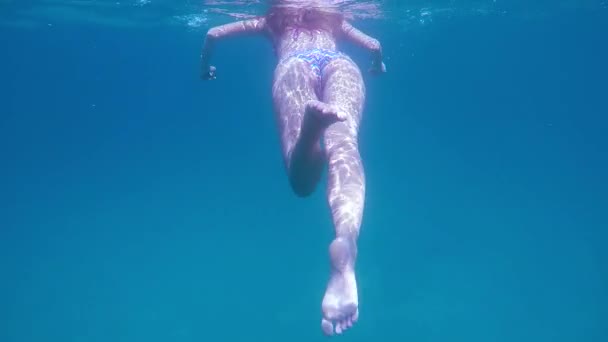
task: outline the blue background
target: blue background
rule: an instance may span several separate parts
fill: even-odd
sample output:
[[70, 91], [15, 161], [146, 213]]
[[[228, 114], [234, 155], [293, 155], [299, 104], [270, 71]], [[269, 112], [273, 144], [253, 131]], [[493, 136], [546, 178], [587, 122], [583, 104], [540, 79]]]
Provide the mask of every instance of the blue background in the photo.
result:
[[[320, 305], [328, 274], [327, 246], [333, 234], [323, 186], [305, 201], [292, 194], [284, 172], [269, 94], [274, 60], [270, 43], [261, 38], [227, 40], [217, 46], [214, 62], [219, 69], [216, 82], [198, 80], [199, 55], [203, 32], [176, 27], [128, 28], [56, 22], [51, 26], [1, 28], [0, 66], [0, 340], [5, 342], [56, 341], [321, 341]], [[608, 198], [608, 101], [607, 11], [564, 10], [541, 16], [492, 15], [444, 17], [410, 31], [389, 20], [358, 24], [383, 43], [388, 73], [379, 77], [365, 76], [368, 91], [360, 142], [367, 175], [367, 197], [358, 264], [361, 310], [360, 322], [341, 339], [345, 341], [606, 341], [608, 337], [607, 221]], [[369, 62], [366, 53], [346, 44], [345, 48], [365, 71]]]

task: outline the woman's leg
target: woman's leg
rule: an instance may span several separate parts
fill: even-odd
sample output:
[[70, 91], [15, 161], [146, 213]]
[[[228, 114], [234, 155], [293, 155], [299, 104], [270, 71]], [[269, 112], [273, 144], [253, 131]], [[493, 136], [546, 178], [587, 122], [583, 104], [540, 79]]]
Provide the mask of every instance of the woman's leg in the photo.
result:
[[340, 119], [336, 113], [328, 110], [318, 101], [315, 91], [318, 81], [316, 75], [307, 62], [296, 58], [292, 58], [279, 64], [275, 71], [273, 86], [273, 99], [278, 126], [280, 133], [283, 155], [290, 183], [295, 193], [300, 196], [308, 196], [313, 192], [320, 178], [324, 166], [325, 156], [320, 147], [320, 139], [326, 127]]
[[363, 166], [358, 147], [358, 129], [362, 114], [362, 110], [365, 99], [365, 88], [360, 70], [350, 59], [341, 58], [333, 61], [325, 67], [323, 99], [329, 106], [345, 113], [345, 121], [333, 124], [327, 128], [324, 135], [325, 150], [328, 161], [328, 176], [327, 199], [330, 207], [335, 230], [336, 238], [330, 245], [330, 255], [332, 270], [322, 306], [324, 317], [322, 321], [322, 328], [326, 334], [340, 333], [351, 326], [358, 317], [358, 295], [354, 269], [357, 251], [357, 239], [359, 234], [364, 206], [365, 188], [365, 178]]

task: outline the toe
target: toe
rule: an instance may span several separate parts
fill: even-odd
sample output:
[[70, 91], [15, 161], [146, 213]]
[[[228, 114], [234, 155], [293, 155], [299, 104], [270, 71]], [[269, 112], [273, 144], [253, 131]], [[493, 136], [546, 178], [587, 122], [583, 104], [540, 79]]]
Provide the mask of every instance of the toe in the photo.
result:
[[329, 336], [333, 335], [334, 331], [334, 328], [332, 323], [328, 320], [324, 318], [323, 317], [321, 324], [322, 329], [325, 335]]
[[344, 331], [348, 329], [349, 327], [348, 322], [348, 318], [345, 319], [340, 322], [340, 327], [342, 331]]

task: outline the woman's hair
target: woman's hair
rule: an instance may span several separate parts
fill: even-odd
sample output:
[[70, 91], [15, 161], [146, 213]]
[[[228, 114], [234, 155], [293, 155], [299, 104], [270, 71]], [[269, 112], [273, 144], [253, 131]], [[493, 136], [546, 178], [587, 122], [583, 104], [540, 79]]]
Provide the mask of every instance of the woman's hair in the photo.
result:
[[341, 24], [344, 18], [342, 14], [335, 8], [326, 6], [320, 6], [313, 1], [292, 0], [288, 1], [280, 1], [274, 0], [266, 15], [266, 21], [268, 26], [275, 34], [280, 35], [290, 28], [313, 29], [318, 29], [332, 31]]

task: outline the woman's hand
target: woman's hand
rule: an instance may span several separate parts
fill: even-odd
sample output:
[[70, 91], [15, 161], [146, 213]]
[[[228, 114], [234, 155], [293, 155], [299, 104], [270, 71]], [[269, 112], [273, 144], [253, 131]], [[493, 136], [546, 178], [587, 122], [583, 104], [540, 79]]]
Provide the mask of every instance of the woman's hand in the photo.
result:
[[201, 77], [204, 80], [215, 80], [216, 78], [216, 67], [212, 66], [209, 66], [207, 69], [202, 72]]

